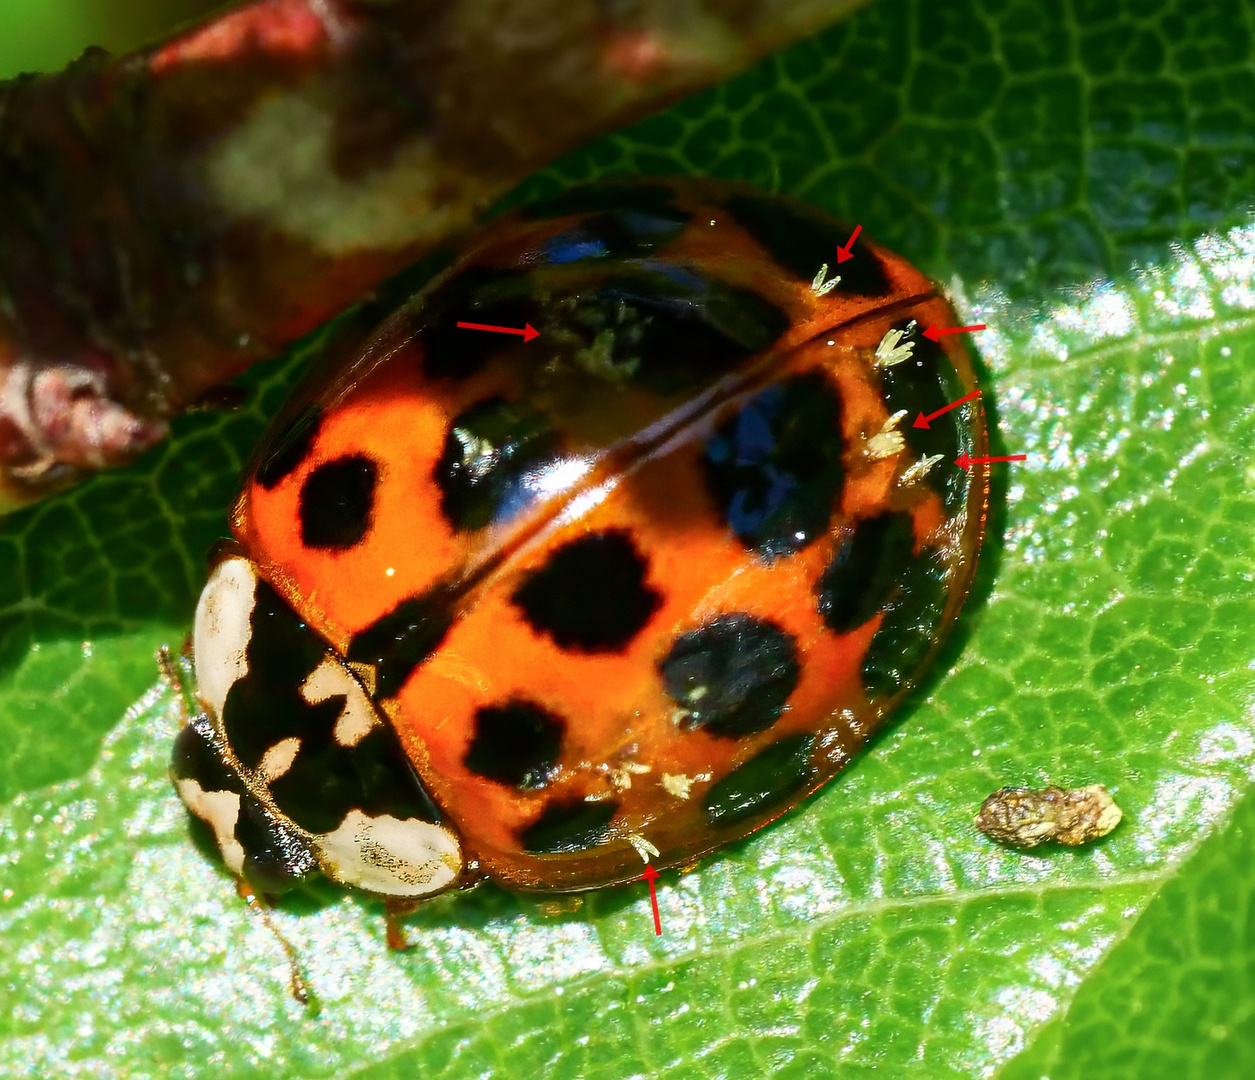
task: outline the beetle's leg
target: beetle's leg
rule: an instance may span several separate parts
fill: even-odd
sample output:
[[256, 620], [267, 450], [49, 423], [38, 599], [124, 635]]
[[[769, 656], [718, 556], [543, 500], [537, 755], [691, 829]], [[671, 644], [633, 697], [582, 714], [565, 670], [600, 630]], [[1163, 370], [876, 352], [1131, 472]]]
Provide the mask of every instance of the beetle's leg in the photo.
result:
[[170, 650], [167, 645], [163, 644], [159, 648], [156, 655], [160, 675], [169, 688], [176, 691], [181, 702], [183, 697], [183, 690], [182, 683]]
[[177, 660], [168, 646], [164, 644], [159, 647], [156, 656], [160, 675], [170, 689], [175, 692], [180, 721], [184, 726], [200, 711], [189, 688], [193, 680], [191, 644], [191, 635], [187, 635]]
[[415, 942], [410, 941], [400, 920], [416, 911], [422, 901], [405, 897], [390, 897], [385, 900], [385, 913], [387, 944], [390, 950], [397, 952], [405, 952], [415, 947]]
[[317, 1001], [313, 994], [309, 983], [302, 972], [300, 962], [295, 949], [286, 937], [279, 929], [272, 918], [268, 907], [244, 878], [236, 878], [236, 885], [238, 894], [258, 916], [283, 949], [289, 965], [289, 989], [293, 998], [303, 1005], [317, 1009]]

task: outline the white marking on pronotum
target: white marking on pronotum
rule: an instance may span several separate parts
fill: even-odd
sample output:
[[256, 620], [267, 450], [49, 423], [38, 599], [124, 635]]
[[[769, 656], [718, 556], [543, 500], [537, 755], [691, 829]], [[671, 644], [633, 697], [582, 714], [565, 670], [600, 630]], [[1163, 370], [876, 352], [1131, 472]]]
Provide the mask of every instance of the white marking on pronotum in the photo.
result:
[[343, 666], [327, 655], [301, 685], [301, 695], [311, 705], [320, 703], [334, 696], [343, 696], [345, 701], [333, 731], [333, 737], [341, 747], [354, 747], [380, 722], [361, 686]]
[[265, 751], [258, 766], [259, 771], [266, 782], [271, 783], [287, 773], [299, 752], [301, 741], [297, 736], [290, 736], [279, 741]]
[[175, 780], [176, 789], [181, 799], [191, 812], [210, 826], [226, 866], [234, 874], [238, 876], [242, 873], [245, 853], [234, 833], [240, 810], [241, 799], [238, 794], [228, 791], [205, 791], [195, 779], [184, 778]]
[[223, 560], [213, 570], [199, 598], [194, 620], [193, 639], [198, 691], [205, 704], [212, 708], [215, 718], [220, 718], [228, 691], [233, 684], [248, 673], [246, 652], [251, 636], [251, 615], [255, 604], [256, 576], [248, 560], [234, 557]]
[[889, 367], [906, 360], [912, 356], [915, 345], [915, 340], [901, 341], [905, 334], [905, 330], [891, 329], [882, 338], [875, 351], [876, 364], [880, 367]]
[[628, 833], [626, 838], [648, 866], [651, 856], [657, 858], [661, 852], [643, 836], [637, 833]]
[[902, 486], [908, 486], [917, 482], [927, 475], [944, 457], [940, 454], [925, 456], [916, 461], [903, 472], [898, 482]]
[[457, 837], [446, 828], [417, 819], [399, 819], [389, 815], [370, 817], [360, 810], [349, 811], [337, 830], [313, 838], [321, 869], [328, 876], [342, 883], [384, 896], [413, 897], [430, 895], [449, 886], [461, 872], [463, 864]]
[[897, 455], [906, 449], [905, 437], [896, 430], [897, 426], [907, 414], [906, 410], [899, 410], [887, 419], [878, 433], [869, 439], [865, 451], [868, 457], [873, 460], [879, 460]]
[[841, 275], [834, 275], [830, 280], [825, 280], [828, 269], [828, 264], [824, 263], [816, 274], [810, 287], [811, 291], [818, 297], [826, 296], [841, 280]]

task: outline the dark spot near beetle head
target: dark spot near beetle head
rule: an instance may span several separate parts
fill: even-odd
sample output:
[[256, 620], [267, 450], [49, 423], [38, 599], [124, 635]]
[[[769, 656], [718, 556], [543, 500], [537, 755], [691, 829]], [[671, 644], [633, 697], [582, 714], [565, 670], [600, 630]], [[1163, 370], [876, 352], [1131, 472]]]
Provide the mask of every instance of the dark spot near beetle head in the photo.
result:
[[720, 615], [697, 629], [679, 636], [659, 666], [669, 696], [686, 712], [680, 726], [690, 730], [700, 728], [715, 736], [738, 737], [766, 730], [781, 716], [791, 693], [796, 687], [800, 673], [794, 637], [769, 621], [746, 614]]
[[647, 565], [626, 532], [615, 530], [591, 534], [572, 541], [555, 550], [543, 566], [529, 575], [512, 596], [535, 631], [549, 635], [561, 648], [581, 652], [615, 652], [624, 649], [643, 628], [661, 602], [659, 594], [645, 584]]
[[901, 584], [905, 570], [913, 561], [914, 535], [913, 520], [909, 515], [886, 513], [844, 529], [831, 561], [817, 583], [818, 610], [829, 628], [839, 633], [848, 632], [863, 624], [881, 610]]
[[840, 401], [822, 373], [806, 373], [769, 386], [740, 407], [740, 411], [720, 424], [705, 446], [705, 464], [711, 490], [730, 527], [746, 547], [769, 557], [793, 553], [825, 534], [844, 483]]
[[521, 832], [520, 839], [524, 850], [533, 853], [577, 852], [585, 850], [603, 841], [607, 834], [609, 824], [618, 808], [617, 804], [609, 799], [592, 802], [579, 799], [573, 801], [548, 805], [538, 820]]
[[477, 775], [526, 791], [543, 787], [556, 764], [565, 725], [561, 718], [531, 702], [514, 700], [499, 706], [488, 706], [477, 709], [474, 733], [464, 761], [466, 768]]
[[312, 405], [303, 409], [274, 437], [256, 471], [257, 480], [265, 490], [272, 490], [285, 478], [297, 469], [308, 453], [317, 435], [321, 419], [321, 406]]
[[320, 465], [310, 472], [301, 487], [299, 509], [302, 542], [306, 547], [327, 550], [346, 550], [355, 546], [365, 538], [372, 525], [375, 492], [378, 476], [378, 467], [372, 459], [364, 455], [349, 455]]

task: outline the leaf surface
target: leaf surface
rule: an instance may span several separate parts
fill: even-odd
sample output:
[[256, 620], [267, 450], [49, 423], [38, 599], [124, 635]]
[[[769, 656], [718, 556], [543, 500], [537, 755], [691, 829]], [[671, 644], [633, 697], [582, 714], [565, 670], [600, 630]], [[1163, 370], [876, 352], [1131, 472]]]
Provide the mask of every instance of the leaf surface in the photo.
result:
[[[610, 172], [697, 173], [748, 179], [836, 211], [946, 283], [966, 321], [990, 324], [978, 340], [999, 425], [998, 453], [1028, 453], [1002, 479], [977, 590], [937, 676], [843, 777], [772, 828], [658, 884], [664, 936], [654, 938], [645, 884], [573, 899], [518, 898], [489, 887], [432, 902], [409, 921], [415, 951], [388, 954], [379, 906], [329, 889], [285, 903], [275, 919], [302, 959], [321, 1006], [306, 1012], [289, 997], [283, 952], [190, 836], [163, 771], [177, 719], [173, 698], [153, 687], [155, 647], [180, 642], [243, 458], [290, 383], [296, 360], [254, 372], [243, 413], [181, 419], [175, 440], [137, 464], [0, 523], [0, 841], [0, 1074], [91, 1077], [730, 1076], [1062, 1077], [1245, 1076], [1251, 1072], [1251, 869], [1253, 858], [1255, 546], [1255, 232], [1249, 208], [1255, 185], [1255, 2], [884, 0], [836, 28], [642, 125], [592, 145], [525, 185], [519, 199]], [[981, 798], [1005, 783], [1107, 783], [1126, 813], [1118, 831], [1090, 849], [1017, 854], [991, 846], [970, 824]]]

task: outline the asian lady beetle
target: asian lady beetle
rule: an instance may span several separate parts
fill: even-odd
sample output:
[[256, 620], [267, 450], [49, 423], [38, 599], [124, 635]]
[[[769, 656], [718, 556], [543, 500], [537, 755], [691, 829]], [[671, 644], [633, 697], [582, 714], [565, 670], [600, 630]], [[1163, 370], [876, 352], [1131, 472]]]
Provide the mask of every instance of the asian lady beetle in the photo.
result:
[[[826, 269], [848, 231], [815, 210], [738, 185], [668, 180], [592, 185], [505, 215], [471, 238], [450, 269], [392, 317], [353, 363], [311, 387], [281, 415], [250, 469], [196, 612], [193, 640], [201, 711], [179, 734], [171, 772], [183, 802], [212, 829], [228, 869], [263, 893], [277, 893], [315, 872], [386, 898], [416, 899], [487, 877], [513, 890], [581, 890], [638, 879], [643, 853], [661, 866], [688, 862], [764, 825], [836, 774], [920, 678], [967, 595], [984, 526], [988, 471], [955, 467], [958, 455], [984, 456], [987, 436], [978, 400], [917, 429], [911, 421], [977, 389], [969, 357], [952, 336], [935, 343], [921, 329], [955, 322], [938, 290], [904, 259], [864, 241], [832, 277]], [[538, 330], [537, 340], [457, 328], [467, 322]]]

